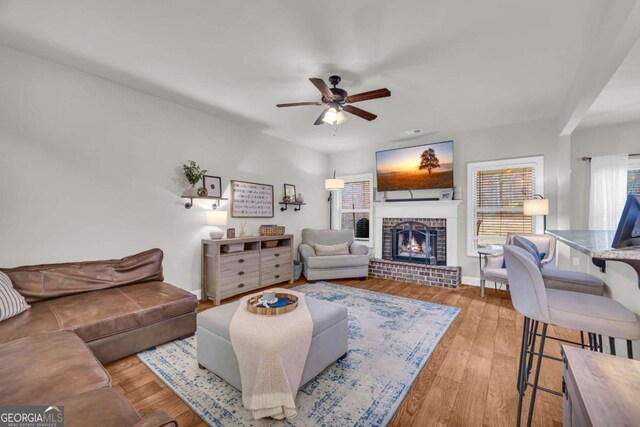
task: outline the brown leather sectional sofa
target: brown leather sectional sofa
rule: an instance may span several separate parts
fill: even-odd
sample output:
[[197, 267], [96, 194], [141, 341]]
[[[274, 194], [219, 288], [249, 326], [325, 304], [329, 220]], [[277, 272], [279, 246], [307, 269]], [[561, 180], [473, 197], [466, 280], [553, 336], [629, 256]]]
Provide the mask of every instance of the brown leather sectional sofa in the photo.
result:
[[[104, 364], [169, 341], [193, 335], [196, 329], [197, 299], [193, 294], [163, 282], [162, 266], [163, 252], [157, 248], [118, 260], [39, 265], [5, 269], [0, 269], [10, 277], [15, 289], [22, 294], [31, 306], [29, 310], [0, 323], [0, 405], [19, 405], [65, 403], [66, 425], [92, 425], [86, 415], [73, 422], [69, 417], [90, 410], [100, 415], [106, 407], [115, 412], [114, 419], [122, 417], [122, 423], [112, 425], [133, 425], [141, 419], [135, 411], [121, 395], [109, 388], [111, 378], [97, 361]], [[135, 425], [169, 425], [165, 415], [159, 414]]]

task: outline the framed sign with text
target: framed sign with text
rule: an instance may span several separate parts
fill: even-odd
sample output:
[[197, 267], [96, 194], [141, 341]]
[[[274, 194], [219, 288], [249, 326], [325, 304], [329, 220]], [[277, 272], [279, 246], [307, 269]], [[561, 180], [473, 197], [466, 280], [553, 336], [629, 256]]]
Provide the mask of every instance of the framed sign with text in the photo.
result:
[[243, 181], [231, 180], [231, 217], [238, 218], [272, 218], [274, 214], [273, 186], [268, 184], [263, 184]]

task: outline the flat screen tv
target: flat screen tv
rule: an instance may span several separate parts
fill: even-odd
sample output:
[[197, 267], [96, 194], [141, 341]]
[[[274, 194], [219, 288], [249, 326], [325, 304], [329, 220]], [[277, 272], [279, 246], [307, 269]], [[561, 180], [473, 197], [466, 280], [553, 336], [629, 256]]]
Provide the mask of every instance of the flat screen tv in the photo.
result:
[[614, 248], [620, 248], [640, 246], [640, 195], [634, 194], [636, 195], [628, 195], [616, 232], [612, 246]]
[[376, 170], [378, 191], [414, 190], [423, 189], [449, 189], [453, 187], [453, 140], [436, 143], [381, 151], [376, 152]]

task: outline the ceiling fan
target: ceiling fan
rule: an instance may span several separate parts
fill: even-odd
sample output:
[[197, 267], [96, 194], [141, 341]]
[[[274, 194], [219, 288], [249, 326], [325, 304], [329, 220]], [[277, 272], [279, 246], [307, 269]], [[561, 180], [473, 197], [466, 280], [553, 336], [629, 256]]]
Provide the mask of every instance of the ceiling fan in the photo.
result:
[[387, 88], [383, 88], [353, 95], [349, 95], [345, 90], [336, 87], [341, 80], [340, 76], [334, 75], [329, 77], [329, 81], [333, 88], [330, 88], [321, 78], [311, 78], [309, 79], [322, 94], [321, 101], [311, 102], [303, 102], [280, 104], [275, 105], [278, 107], [286, 107], [316, 105], [319, 106], [325, 104], [327, 106], [316, 120], [313, 125], [320, 125], [324, 123], [339, 125], [348, 119], [344, 113], [345, 112], [352, 114], [369, 121], [376, 119], [377, 115], [353, 106], [348, 104], [385, 97], [389, 97], [391, 94]]

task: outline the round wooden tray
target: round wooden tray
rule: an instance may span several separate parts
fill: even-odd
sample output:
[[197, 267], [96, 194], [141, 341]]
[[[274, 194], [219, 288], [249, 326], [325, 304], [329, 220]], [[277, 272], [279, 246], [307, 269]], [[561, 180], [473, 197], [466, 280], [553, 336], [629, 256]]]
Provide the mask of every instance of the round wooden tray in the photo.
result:
[[262, 296], [262, 294], [253, 297], [247, 300], [247, 310], [252, 313], [260, 315], [265, 315], [270, 316], [284, 314], [293, 311], [298, 305], [298, 299], [295, 295], [284, 293], [276, 293], [277, 298], [289, 298], [289, 304], [283, 307], [271, 308], [256, 307], [256, 305]]

